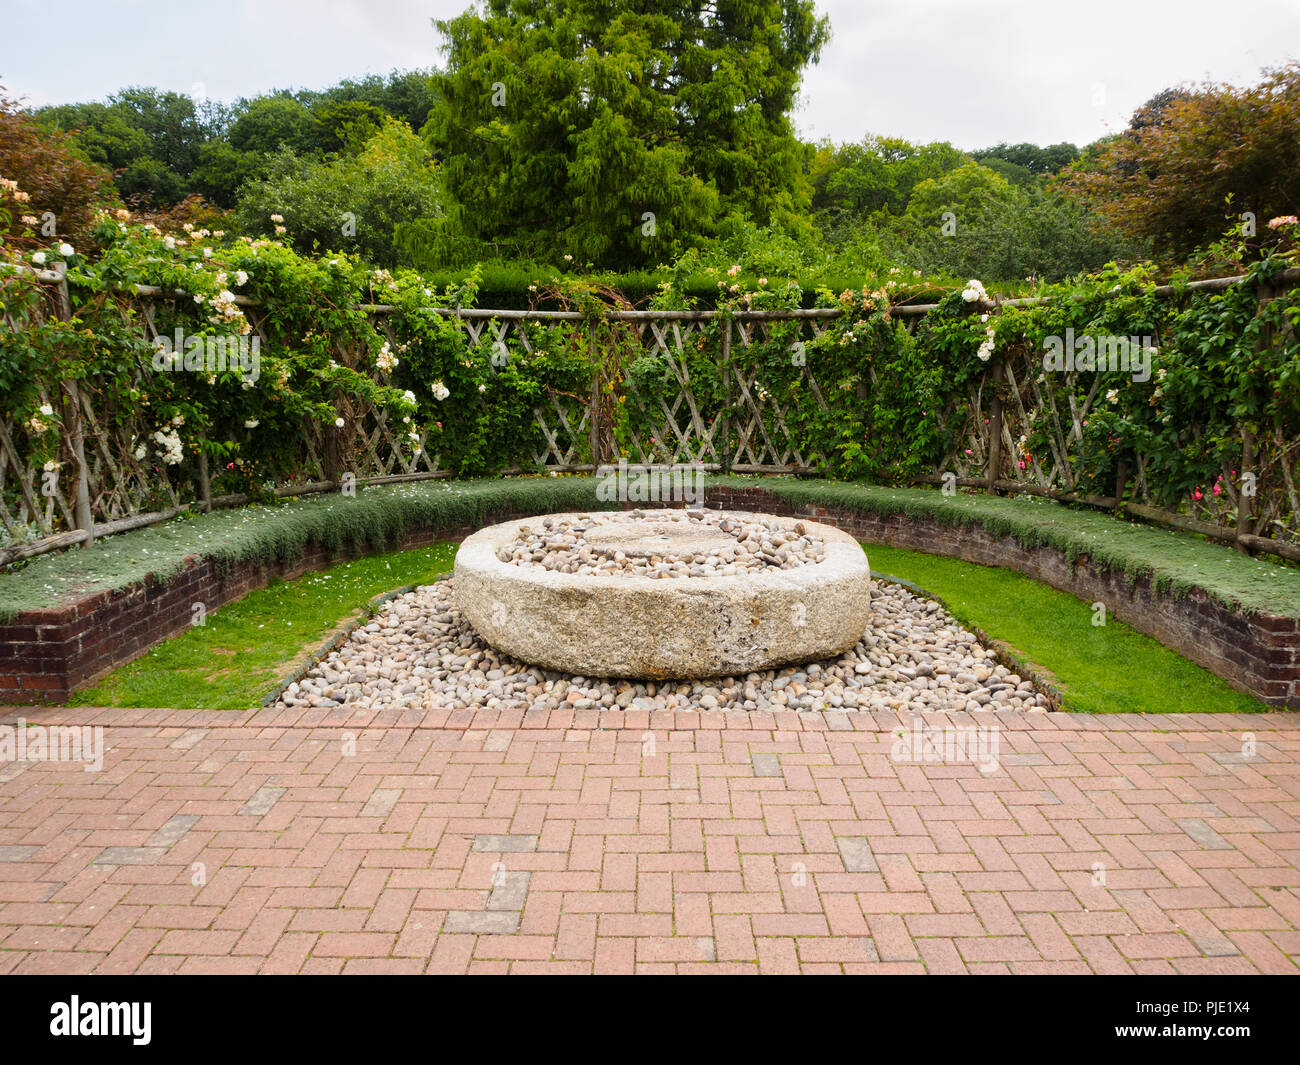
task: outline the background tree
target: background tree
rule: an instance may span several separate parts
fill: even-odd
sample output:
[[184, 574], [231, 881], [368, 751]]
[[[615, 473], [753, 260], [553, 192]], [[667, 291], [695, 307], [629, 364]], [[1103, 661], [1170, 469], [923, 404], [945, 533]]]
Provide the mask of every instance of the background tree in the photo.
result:
[[1029, 172], [1034, 175], [1046, 175], [1055, 174], [1079, 158], [1080, 151], [1074, 144], [1063, 142], [1043, 147], [1029, 143], [1010, 145], [1003, 143], [970, 153], [973, 159], [987, 166], [992, 161], [1002, 161]]
[[404, 123], [387, 117], [383, 128], [375, 133], [357, 154], [343, 154], [330, 158], [296, 154], [287, 147], [270, 157], [266, 175], [249, 183], [242, 193], [236, 213], [237, 222], [247, 233], [274, 233], [272, 214], [282, 215], [288, 237], [299, 250], [341, 251], [353, 253], [378, 266], [406, 265], [409, 261], [399, 246], [398, 233], [402, 226], [441, 213], [441, 184], [426, 144]]
[[105, 104], [77, 104], [46, 107], [36, 113], [46, 127], [74, 133], [77, 145], [89, 160], [113, 169], [119, 193], [127, 200], [143, 206], [161, 206], [176, 203], [191, 191], [191, 176], [199, 164], [201, 146], [223, 132], [227, 115], [219, 105], [198, 103], [188, 95], [149, 88], [129, 88], [109, 97]]
[[1210, 83], [1194, 90], [1166, 90], [1138, 111], [1128, 129], [1060, 176], [1064, 188], [1088, 207], [1104, 216], [1133, 238], [1152, 241], [1157, 252], [1173, 257], [1184, 256], [1215, 241], [1230, 227], [1241, 227], [1243, 211], [1255, 214], [1258, 239], [1274, 237], [1264, 225], [1270, 217], [1296, 213], [1300, 207], [1300, 62], [1267, 71], [1260, 85], [1244, 89]]
[[921, 182], [943, 175], [968, 163], [969, 157], [945, 141], [918, 145], [899, 138], [868, 136], [860, 142], [847, 144], [837, 148], [828, 144], [820, 145], [813, 167], [812, 179], [814, 186], [813, 207], [823, 225], [834, 231], [876, 212], [899, 214], [906, 208], [913, 191]]
[[483, 7], [435, 24], [445, 38], [446, 72], [432, 79], [436, 100], [424, 133], [443, 162], [446, 185], [457, 206], [454, 220], [471, 238], [528, 240], [538, 247], [609, 267], [656, 263], [713, 231], [726, 215], [747, 216], [760, 224], [798, 216], [809, 203], [810, 188], [803, 172], [805, 154], [788, 121], [803, 71], [828, 37], [827, 22], [815, 15], [812, 0], [734, 0], [707, 7], [684, 0], [645, 0], [633, 10], [614, 10], [602, 0], [492, 0]]
[[381, 108], [360, 100], [325, 103], [318, 107], [315, 115], [317, 144], [323, 151], [334, 152], [359, 149], [384, 126], [388, 117]]
[[277, 91], [237, 101], [231, 108], [196, 100], [184, 94], [148, 88], [130, 88], [101, 102], [42, 107], [35, 115], [45, 126], [71, 133], [84, 156], [113, 170], [119, 192], [137, 206], [159, 216], [195, 193], [221, 208], [233, 207], [242, 184], [265, 173], [270, 157], [285, 147], [299, 155], [347, 150], [356, 152], [383, 124], [385, 116], [398, 118], [417, 130], [425, 123], [434, 98], [427, 71], [417, 70], [345, 81], [323, 90]]
[[[63, 238], [78, 246], [86, 242], [95, 215], [101, 208], [121, 206], [108, 169], [86, 160], [70, 134], [45, 129], [0, 92], [0, 176], [17, 182], [19, 189], [30, 196], [22, 213], [44, 221], [45, 211], [54, 213], [55, 233], [41, 239]], [[11, 219], [15, 233], [32, 227], [21, 225], [21, 216]]]
[[945, 214], [951, 214], [958, 225], [974, 225], [1014, 201], [1015, 188], [1003, 177], [988, 168], [975, 163], [967, 163], [936, 178], [929, 178], [917, 184], [907, 202], [906, 214], [927, 225], [941, 227]]
[[235, 106], [236, 114], [230, 125], [228, 139], [230, 146], [238, 152], [269, 155], [285, 147], [299, 153], [311, 151], [318, 146], [320, 135], [318, 122], [310, 109], [287, 91], [241, 101]]
[[423, 127], [436, 100], [436, 96], [431, 80], [432, 70], [393, 71], [388, 76], [370, 75], [360, 79], [346, 79], [322, 91], [302, 91], [296, 94], [296, 99], [314, 110], [321, 105], [352, 102], [364, 103], [405, 122], [413, 129], [419, 130]]

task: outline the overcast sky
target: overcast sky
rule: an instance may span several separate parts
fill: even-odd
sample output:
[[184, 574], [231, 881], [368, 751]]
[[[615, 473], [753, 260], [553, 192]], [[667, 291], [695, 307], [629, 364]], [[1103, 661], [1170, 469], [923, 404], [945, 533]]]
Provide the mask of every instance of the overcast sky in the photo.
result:
[[[874, 132], [918, 141], [947, 140], [966, 150], [1001, 142], [1084, 143], [1124, 125], [1135, 107], [1164, 87], [1207, 78], [1241, 85], [1257, 81], [1259, 69], [1300, 55], [1300, 0], [1178, 0], [974, 0], [818, 0], [818, 9], [831, 17], [833, 40], [806, 76], [796, 121], [803, 136], [846, 141]], [[228, 100], [277, 88], [321, 88], [346, 77], [429, 66], [438, 60], [438, 39], [429, 19], [454, 15], [469, 5], [465, 0], [75, 0], [4, 0], [0, 49], [0, 84], [30, 105], [100, 99], [125, 85], [151, 85]]]

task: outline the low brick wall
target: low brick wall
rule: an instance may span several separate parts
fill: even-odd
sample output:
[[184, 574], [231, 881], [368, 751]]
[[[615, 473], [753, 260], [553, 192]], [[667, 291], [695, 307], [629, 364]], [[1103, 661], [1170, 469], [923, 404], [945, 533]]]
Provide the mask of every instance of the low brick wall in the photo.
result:
[[[932, 521], [815, 507], [790, 507], [766, 489], [717, 487], [709, 490], [708, 505], [713, 508], [751, 510], [806, 517], [837, 526], [862, 540], [1012, 568], [1088, 602], [1104, 602], [1108, 612], [1273, 706], [1300, 708], [1300, 627], [1295, 619], [1238, 613], [1195, 590], [1183, 598], [1155, 592], [1146, 580], [1130, 584], [1123, 574], [1099, 570], [1085, 558], [1072, 565], [1054, 548], [1023, 549], [1013, 538], [994, 537], [978, 526], [960, 528]], [[279, 578], [290, 579], [356, 555], [330, 555], [317, 546], [291, 564], [245, 563], [224, 574], [194, 558], [167, 583], [150, 578], [139, 588], [99, 593], [46, 610], [25, 612], [9, 624], [0, 625], [0, 704], [55, 703], [190, 625], [193, 604], [200, 601], [209, 612]], [[410, 549], [441, 541], [460, 542], [473, 528], [413, 528], [400, 546]], [[520, 511], [489, 515], [486, 524], [530, 516]]]
[[[274, 578], [291, 579], [358, 556], [357, 552], [330, 553], [315, 545], [288, 566], [275, 562], [240, 563], [228, 572], [220, 573], [212, 563], [192, 559], [166, 583], [149, 577], [142, 586], [116, 592], [101, 592], [48, 609], [21, 613], [12, 623], [0, 624], [0, 706], [63, 702], [71, 691], [96, 680], [191, 625], [194, 603], [202, 603], [209, 612], [265, 586]], [[410, 529], [400, 545], [403, 550], [441, 542], [459, 542], [476, 529], [462, 527]], [[530, 515], [504, 511], [489, 518], [489, 523]]]
[[1100, 569], [1084, 557], [1072, 565], [1059, 550], [1048, 547], [1025, 549], [1012, 537], [995, 537], [979, 526], [960, 527], [898, 515], [884, 517], [864, 512], [826, 509], [818, 506], [792, 507], [765, 489], [710, 488], [707, 501], [710, 508], [766, 511], [777, 514], [801, 516], [843, 528], [860, 540], [1010, 568], [1089, 602], [1104, 602], [1107, 612], [1221, 677], [1238, 690], [1249, 692], [1270, 705], [1300, 709], [1300, 623], [1297, 619], [1236, 612], [1197, 589], [1182, 597], [1155, 591], [1146, 578], [1131, 583], [1123, 573]]

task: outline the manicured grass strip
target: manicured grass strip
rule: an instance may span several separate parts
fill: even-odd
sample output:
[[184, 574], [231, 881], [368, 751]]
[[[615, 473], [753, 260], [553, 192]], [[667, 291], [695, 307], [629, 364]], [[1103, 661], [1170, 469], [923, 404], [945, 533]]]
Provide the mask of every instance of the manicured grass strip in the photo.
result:
[[1123, 520], [1089, 508], [1075, 508], [1031, 496], [1006, 497], [961, 493], [947, 497], [935, 488], [895, 488], [835, 482], [807, 481], [783, 477], [759, 478], [712, 478], [709, 484], [765, 488], [792, 505], [817, 505], [883, 515], [904, 514], [960, 527], [979, 524], [994, 536], [1011, 536], [1024, 547], [1050, 546], [1062, 551], [1071, 562], [1085, 554], [1103, 568], [1121, 572], [1131, 580], [1148, 576], [1157, 589], [1181, 596], [1196, 586], [1218, 601], [1234, 608], [1300, 618], [1300, 568], [1242, 555], [1230, 548], [1175, 531]]
[[[1069, 709], [1099, 712], [1235, 712], [1267, 710], [1259, 701], [1232, 690], [1220, 679], [1113, 618], [1094, 628], [1090, 605], [1012, 571], [882, 546], [866, 545], [872, 569], [911, 581], [942, 599], [958, 619], [1008, 643], [1033, 664], [1055, 678]], [[73, 697], [75, 705], [233, 709], [253, 708], [291, 670], [293, 663], [376, 596], [403, 585], [427, 583], [451, 568], [456, 548], [446, 545], [367, 557], [289, 582], [279, 581], [209, 615], [204, 626], [191, 628]]]
[[164, 579], [179, 571], [190, 554], [211, 561], [226, 570], [241, 562], [275, 559], [287, 563], [301, 556], [309, 544], [318, 543], [331, 550], [394, 549], [408, 530], [418, 526], [441, 528], [482, 525], [487, 514], [510, 509], [536, 513], [545, 511], [611, 509], [611, 504], [597, 502], [594, 479], [582, 477], [533, 478], [504, 480], [428, 481], [358, 489], [353, 497], [334, 492], [274, 505], [259, 505], [185, 516], [162, 524], [104, 539], [91, 547], [42, 556], [0, 575], [0, 622], [24, 610], [46, 608], [84, 592], [126, 588], [141, 583], [149, 573]]
[[374, 596], [410, 584], [429, 583], [452, 567], [455, 545], [441, 544], [431, 547], [366, 557], [290, 581], [278, 581], [208, 615], [205, 623], [165, 641], [144, 656], [115, 670], [93, 687], [77, 692], [71, 701], [75, 705], [187, 708], [223, 710], [254, 708], [308, 649], [320, 643], [333, 628], [363, 609]]
[[1094, 626], [1092, 605], [1012, 571], [917, 552], [869, 544], [864, 546], [873, 571], [907, 579], [943, 600], [957, 619], [1011, 645], [1020, 655], [1051, 676], [1066, 700], [1063, 709], [1105, 713], [1256, 712], [1270, 709], [1255, 698], [1235, 691], [1221, 679], [1109, 615], [1104, 626]]

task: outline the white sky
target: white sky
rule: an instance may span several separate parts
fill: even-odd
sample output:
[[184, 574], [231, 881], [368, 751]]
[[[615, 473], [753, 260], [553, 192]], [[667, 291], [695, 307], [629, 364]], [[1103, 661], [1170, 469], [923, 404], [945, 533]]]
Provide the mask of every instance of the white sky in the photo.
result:
[[[966, 150], [1001, 142], [1084, 143], [1124, 125], [1135, 107], [1164, 87], [1208, 78], [1242, 85], [1256, 81], [1260, 68], [1300, 56], [1300, 0], [1085, 0], [818, 0], [819, 11], [830, 15], [833, 36], [820, 64], [807, 73], [796, 120], [803, 136], [846, 141], [874, 132], [918, 141], [947, 140]], [[126, 85], [151, 85], [228, 100], [277, 88], [321, 88], [345, 77], [429, 66], [438, 60], [438, 39], [429, 19], [458, 14], [468, 0], [87, 0], [4, 0], [0, 20], [0, 84], [30, 105], [98, 99]]]

